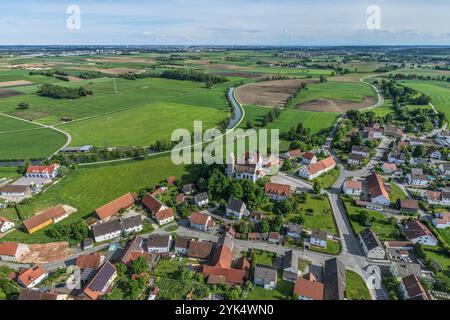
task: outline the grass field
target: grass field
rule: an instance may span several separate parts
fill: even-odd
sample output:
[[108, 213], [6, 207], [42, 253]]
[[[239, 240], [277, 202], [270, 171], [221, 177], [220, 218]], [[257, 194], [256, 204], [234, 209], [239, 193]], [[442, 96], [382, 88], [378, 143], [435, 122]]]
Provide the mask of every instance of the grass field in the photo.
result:
[[377, 235], [381, 240], [402, 240], [401, 236], [397, 232], [397, 227], [392, 224], [382, 213], [374, 211], [368, 210], [354, 206], [351, 202], [351, 200], [344, 199], [344, 205], [346, 209], [348, 215], [350, 219], [351, 225], [355, 233], [358, 234], [367, 227], [356, 220], [356, 219], [360, 212], [365, 210], [370, 214], [373, 219], [371, 228]]
[[[27, 204], [17, 206], [22, 216], [31, 216], [43, 209], [59, 204], [68, 204], [79, 210], [60, 224], [69, 224], [88, 217], [95, 209], [128, 192], [135, 192], [144, 187], [152, 186], [169, 176], [175, 175], [177, 178], [189, 181], [193, 180], [195, 176], [195, 168], [173, 165], [168, 155], [150, 158], [146, 160], [121, 163], [110, 165], [86, 167], [70, 173], [66, 178], [49, 189], [44, 193], [35, 197]], [[45, 232], [53, 226], [50, 226], [31, 235], [28, 235], [21, 231], [16, 231], [1, 239], [1, 241], [20, 241], [29, 243], [38, 242], [49, 242], [53, 240]]]
[[307, 90], [304, 90], [293, 100], [292, 105], [297, 105], [295, 104], [306, 102], [322, 99], [327, 99], [341, 101], [362, 102], [365, 97], [374, 97], [375, 94], [372, 88], [365, 84], [358, 82], [340, 82], [328, 81], [328, 82], [309, 85]]
[[276, 256], [275, 254], [271, 252], [255, 250], [256, 258], [256, 264], [263, 265], [267, 266], [272, 267], [275, 260]]
[[279, 271], [277, 275], [277, 285], [275, 290], [265, 290], [265, 289], [254, 284], [253, 290], [248, 293], [247, 300], [285, 300], [292, 296], [294, 284], [290, 282], [283, 280], [281, 271]]
[[339, 241], [329, 240], [327, 242], [327, 246], [328, 247], [324, 248], [317, 246], [311, 245], [309, 248], [309, 250], [316, 252], [324, 253], [326, 254], [337, 255], [341, 252], [341, 244]]
[[[294, 214], [289, 215], [286, 217], [288, 221], [292, 221], [295, 222], [299, 215], [303, 215], [305, 221], [304, 222], [303, 227], [309, 229], [319, 229], [327, 232], [331, 234], [338, 235], [338, 231], [335, 223], [330, 204], [328, 198], [324, 197], [317, 197], [308, 195], [305, 203], [301, 204], [300, 211]], [[307, 210], [312, 210], [314, 211], [312, 213], [308, 213]]]
[[346, 291], [347, 299], [352, 300], [372, 300], [370, 293], [364, 280], [356, 273], [350, 270], [346, 270]]
[[405, 199], [409, 198], [407, 196], [399, 186], [392, 182], [390, 182], [389, 185], [391, 187], [391, 191], [389, 195], [389, 196], [391, 203], [395, 204], [399, 199]]
[[315, 179], [315, 181], [318, 181], [323, 189], [328, 189], [333, 187], [339, 177], [340, 173], [339, 168], [338, 169], [337, 167], [332, 170]]
[[400, 82], [418, 91], [430, 96], [433, 104], [439, 112], [443, 112], [446, 116], [448, 121], [450, 118], [450, 83], [446, 82], [434, 81], [425, 81], [410, 80], [406, 81], [402, 81]]
[[4, 178], [13, 179], [19, 178], [21, 175], [22, 174], [18, 173], [18, 168], [16, 167], [0, 167], [0, 179]]
[[66, 143], [67, 139], [65, 135], [52, 129], [43, 128], [43, 129], [29, 131], [5, 133], [0, 135], [0, 159], [4, 160], [19, 159], [39, 159], [50, 155], [55, 152]]
[[435, 248], [436, 247], [423, 246], [425, 254], [426, 254], [427, 258], [438, 263], [442, 269], [442, 271], [438, 272], [437, 275], [438, 278], [444, 281], [449, 285], [450, 285], [450, 260], [443, 251]]

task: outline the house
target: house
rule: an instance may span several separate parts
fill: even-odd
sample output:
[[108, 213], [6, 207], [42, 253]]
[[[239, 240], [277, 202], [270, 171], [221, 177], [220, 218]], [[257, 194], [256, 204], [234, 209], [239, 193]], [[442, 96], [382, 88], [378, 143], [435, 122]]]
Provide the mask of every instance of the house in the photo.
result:
[[123, 233], [127, 234], [139, 232], [143, 230], [142, 219], [140, 215], [137, 215], [126, 218], [110, 220], [106, 222], [94, 225], [91, 228], [94, 239], [97, 242], [101, 242], [112, 239], [120, 237]]
[[279, 244], [280, 242], [280, 233], [278, 232], [269, 232], [268, 241], [268, 242], [276, 244]]
[[254, 269], [254, 284], [261, 286], [265, 289], [268, 290], [272, 290], [276, 289], [277, 279], [277, 270], [264, 266], [257, 265]]
[[402, 213], [417, 213], [419, 210], [419, 204], [417, 200], [409, 199], [398, 199], [397, 204], [397, 206]]
[[2, 217], [0, 217], [0, 234], [3, 233], [4, 233], [11, 229], [15, 227], [15, 223], [11, 221], [6, 218]]
[[56, 206], [46, 210], [37, 214], [30, 218], [25, 220], [23, 223], [25, 230], [30, 234], [42, 229], [49, 225], [57, 223], [66, 218], [73, 212], [69, 207], [61, 205]]
[[422, 174], [414, 174], [410, 173], [412, 174], [408, 174], [406, 178], [409, 185], [417, 187], [427, 187], [430, 183], [430, 179], [426, 176]]
[[26, 288], [32, 288], [39, 284], [40, 283], [46, 278], [47, 278], [49, 274], [40, 266], [36, 265], [25, 271], [19, 275], [18, 280], [19, 284], [25, 287]]
[[29, 166], [26, 171], [25, 176], [29, 178], [36, 178], [53, 179], [57, 177], [60, 165], [56, 163], [55, 163], [48, 166]]
[[234, 241], [233, 237], [228, 231], [220, 237], [210, 263], [210, 265], [202, 265], [199, 270], [207, 279], [208, 284], [228, 283], [234, 285], [241, 285], [244, 283], [247, 273], [246, 264], [236, 264], [242, 269], [232, 268]]
[[0, 195], [6, 197], [27, 197], [31, 195], [31, 191], [30, 186], [22, 185], [14, 185], [8, 184], [0, 188]]
[[329, 157], [324, 159], [317, 162], [301, 168], [300, 168], [298, 172], [299, 176], [309, 180], [312, 180], [329, 171], [335, 168], [336, 164], [336, 163], [332, 157], [331, 156]]
[[95, 270], [99, 268], [105, 261], [105, 257], [103, 254], [97, 253], [90, 253], [92, 254], [78, 256], [76, 260], [76, 266], [81, 269], [93, 269]]
[[346, 272], [344, 264], [337, 258], [331, 258], [333, 259], [326, 260], [324, 266], [324, 300], [345, 300], [346, 280]]
[[265, 195], [274, 201], [280, 201], [284, 200], [290, 196], [291, 192], [290, 186], [288, 185], [269, 182], [265, 184]]
[[149, 264], [149, 266], [155, 266], [159, 258], [156, 254], [146, 252], [146, 243], [142, 237], [137, 236], [130, 240], [127, 244], [122, 252], [120, 258], [120, 262], [121, 262], [128, 266], [131, 266], [132, 262], [136, 260], [142, 256]]
[[379, 128], [371, 128], [368, 127], [364, 128], [362, 136], [363, 136], [363, 139], [371, 141], [378, 139], [382, 139], [383, 135], [383, 130]]
[[177, 180], [178, 179], [174, 176], [171, 176], [166, 179], [167, 184], [171, 186], [174, 185], [175, 185], [175, 184]]
[[227, 205], [226, 210], [226, 215], [227, 217], [231, 217], [240, 220], [243, 216], [247, 216], [251, 213], [247, 210], [245, 203], [243, 201], [231, 198], [230, 198]]
[[195, 190], [195, 185], [192, 183], [184, 185], [182, 187], [182, 192], [186, 195], [190, 195], [194, 193], [196, 189]]
[[388, 163], [393, 164], [405, 164], [406, 162], [406, 157], [404, 153], [398, 152], [390, 152], [388, 155]]
[[185, 198], [186, 198], [184, 193], [181, 193], [177, 194], [177, 195], [175, 200], [177, 204], [180, 204], [185, 202]]
[[266, 215], [260, 212], [258, 212], [254, 211], [250, 213], [249, 216], [250, 221], [254, 223], [259, 223], [264, 219], [266, 218]]
[[384, 135], [389, 137], [398, 138], [402, 138], [404, 134], [404, 132], [400, 129], [394, 126], [385, 125], [384, 128]]
[[172, 242], [172, 236], [170, 235], [154, 235], [149, 238], [147, 243], [148, 251], [154, 253], [169, 253], [171, 248]]
[[399, 261], [392, 261], [389, 270], [393, 277], [395, 277], [399, 282], [403, 278], [412, 274], [419, 278], [421, 277], [421, 268], [419, 264]]
[[237, 179], [245, 179], [250, 181], [255, 182], [265, 176], [263, 169], [263, 159], [259, 154], [255, 153], [251, 153], [247, 152], [244, 156], [236, 161], [233, 154], [231, 154], [228, 160], [227, 165], [225, 172], [226, 176], [231, 176]]
[[442, 174], [446, 175], [450, 175], [450, 163], [443, 163], [445, 164], [441, 164], [440, 163], [439, 168]]
[[209, 242], [195, 241], [193, 240], [189, 242], [188, 254], [187, 252], [187, 254], [189, 258], [207, 260], [210, 258], [213, 247], [213, 244]]
[[343, 188], [343, 190], [346, 195], [359, 196], [361, 195], [362, 191], [362, 185], [361, 181], [349, 180], [348, 180], [344, 183]]
[[174, 246], [175, 254], [180, 255], [187, 255], [188, 253], [190, 238], [180, 236], [176, 238], [175, 244]]
[[372, 203], [387, 206], [391, 203], [390, 202], [389, 195], [385, 187], [384, 182], [378, 174], [374, 173], [365, 178], [367, 179], [366, 180], [368, 189], [368, 193], [370, 197]]
[[48, 291], [43, 291], [35, 289], [27, 288], [22, 288], [19, 294], [18, 299], [20, 301], [56, 301], [67, 300], [68, 296], [68, 295], [64, 293], [60, 293], [52, 290]]
[[294, 149], [296, 150], [292, 150], [285, 153], [284, 156], [287, 159], [296, 159], [301, 157], [303, 153], [302, 152], [300, 149]]
[[113, 283], [117, 276], [117, 270], [109, 261], [104, 264], [92, 279], [87, 285], [83, 291], [85, 295], [94, 300], [98, 300], [102, 296], [108, 293]]
[[397, 170], [397, 165], [394, 163], [390, 163], [384, 162], [382, 166], [381, 167], [382, 171], [387, 174], [392, 174], [396, 173], [398, 169]]
[[311, 152], [305, 152], [302, 157], [302, 164], [307, 165], [313, 164], [317, 162], [317, 158], [315, 154]]
[[155, 214], [159, 212], [168, 208], [167, 206], [166, 206], [158, 199], [153, 195], [149, 193], [147, 193], [142, 199], [142, 204], [148, 209], [149, 209], [152, 214], [153, 218]]
[[445, 190], [441, 192], [442, 191], [436, 191], [426, 190], [422, 195], [425, 201], [426, 200], [428, 204], [433, 205], [437, 205], [450, 206], [450, 191]]
[[399, 286], [399, 290], [405, 300], [429, 300], [428, 296], [419, 279], [416, 275], [412, 274], [403, 278]]
[[351, 165], [358, 166], [362, 165], [364, 161], [364, 157], [362, 155], [358, 154], [353, 154], [351, 153], [348, 155], [347, 164]]
[[101, 223], [109, 220], [116, 215], [121, 211], [127, 209], [135, 204], [135, 200], [131, 193], [128, 193], [95, 210], [95, 212]]
[[303, 230], [302, 226], [300, 224], [290, 223], [289, 222], [287, 229], [287, 235], [293, 238], [298, 239], [301, 237]]
[[94, 243], [92, 238], [87, 238], [83, 240], [82, 246], [83, 250], [88, 250], [93, 248], [94, 247]]
[[155, 286], [151, 288], [149, 294], [148, 301], [151, 301], [156, 299], [157, 295], [159, 292], [159, 288]]
[[435, 217], [432, 221], [432, 223], [436, 228], [440, 229], [444, 229], [448, 227], [450, 227], [450, 213], [448, 212], [446, 213], [437, 213], [436, 212]]
[[370, 154], [369, 148], [360, 146], [352, 146], [352, 149], [351, 154], [357, 155], [361, 155], [364, 158], [368, 158]]
[[154, 217], [157, 222], [160, 226], [174, 221], [175, 220], [175, 216], [174, 211], [172, 208], [167, 208], [165, 209], [160, 211], [155, 214], [154, 213]]
[[412, 220], [405, 223], [404, 232], [408, 240], [414, 243], [419, 243], [425, 245], [436, 246], [438, 242], [433, 234], [424, 224], [417, 220]]
[[441, 152], [435, 147], [430, 147], [429, 149], [428, 147], [427, 154], [428, 158], [435, 159], [436, 159], [440, 160], [442, 156]]
[[299, 257], [297, 253], [292, 250], [288, 250], [285, 254], [283, 258], [283, 279], [290, 282], [295, 282], [297, 279], [299, 275], [299, 271], [298, 266]]
[[294, 294], [298, 297], [299, 300], [323, 300], [324, 296], [324, 285], [316, 280], [316, 278], [310, 273], [301, 278], [298, 278], [295, 282], [294, 290]]
[[209, 202], [209, 200], [208, 193], [206, 192], [205, 192], [197, 194], [194, 198], [195, 204], [200, 207], [206, 206]]
[[212, 227], [214, 227], [215, 223], [211, 216], [208, 215], [203, 213], [195, 212], [191, 214], [190, 219], [190, 224], [191, 228], [206, 232], [207, 231]]
[[310, 239], [310, 244], [324, 248], [328, 247], [327, 246], [327, 233], [324, 231], [318, 230], [314, 230], [311, 232]]
[[385, 259], [386, 255], [385, 251], [376, 234], [374, 233], [372, 229], [368, 228], [365, 228], [359, 235], [359, 239], [363, 249], [365, 253], [368, 258], [377, 259]]
[[0, 243], [0, 260], [2, 261], [17, 262], [21, 260], [24, 256], [30, 252], [28, 245], [24, 244], [8, 242], [3, 242], [5, 243]]

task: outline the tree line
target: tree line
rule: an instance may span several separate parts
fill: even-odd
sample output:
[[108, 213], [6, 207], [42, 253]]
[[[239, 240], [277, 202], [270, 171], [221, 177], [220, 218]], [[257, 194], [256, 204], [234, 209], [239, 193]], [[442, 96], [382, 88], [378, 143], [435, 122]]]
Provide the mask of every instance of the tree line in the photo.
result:
[[83, 87], [76, 88], [66, 87], [59, 86], [50, 84], [45, 84], [40, 86], [38, 91], [38, 95], [58, 99], [76, 99], [87, 96], [93, 95], [92, 90], [88, 90]]

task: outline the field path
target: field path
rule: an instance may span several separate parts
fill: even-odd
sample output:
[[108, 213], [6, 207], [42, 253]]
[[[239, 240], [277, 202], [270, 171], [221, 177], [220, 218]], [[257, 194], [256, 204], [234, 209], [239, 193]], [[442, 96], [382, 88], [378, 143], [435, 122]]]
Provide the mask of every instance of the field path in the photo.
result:
[[[28, 120], [14, 116], [3, 113], [0, 113], [0, 116], [2, 116], [10, 118], [24, 122], [39, 126], [43, 128], [44, 128], [50, 129], [56, 131], [65, 135], [67, 139], [66, 143], [52, 154], [51, 153], [50, 157], [56, 154], [66, 147], [69, 146], [72, 141], [72, 136], [67, 132], [55, 127], [56, 126], [51, 126], [38, 123]], [[22, 130], [25, 131], [33, 131], [38, 129], [31, 129], [29, 130]]]

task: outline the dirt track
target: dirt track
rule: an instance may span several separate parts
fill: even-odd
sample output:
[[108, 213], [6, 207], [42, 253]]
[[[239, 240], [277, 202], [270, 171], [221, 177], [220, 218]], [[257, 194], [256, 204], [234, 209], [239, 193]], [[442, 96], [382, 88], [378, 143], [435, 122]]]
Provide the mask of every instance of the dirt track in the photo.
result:
[[32, 244], [28, 245], [30, 252], [21, 259], [20, 263], [31, 263], [40, 264], [49, 263], [65, 259], [73, 255], [72, 249], [70, 249], [68, 242], [53, 242], [55, 243], [39, 244]]
[[376, 99], [373, 97], [365, 97], [363, 102], [358, 103], [349, 101], [338, 101], [327, 99], [321, 99], [309, 102], [299, 104], [294, 107], [297, 109], [310, 111], [323, 112], [337, 112], [342, 113], [352, 109], [361, 109], [369, 107], [376, 103]]
[[26, 85], [30, 85], [34, 83], [28, 81], [22, 80], [18, 80], [16, 81], [10, 81], [0, 82], [0, 88], [5, 87], [21, 86]]
[[15, 96], [21, 95], [24, 94], [15, 90], [9, 89], [0, 89], [0, 98], [3, 98]]

